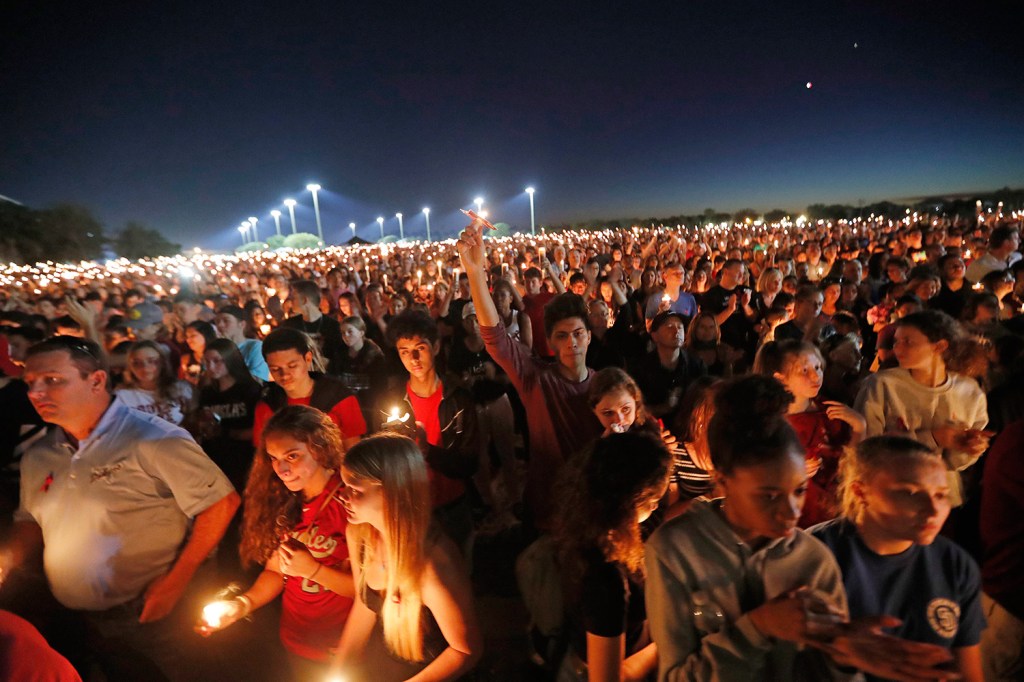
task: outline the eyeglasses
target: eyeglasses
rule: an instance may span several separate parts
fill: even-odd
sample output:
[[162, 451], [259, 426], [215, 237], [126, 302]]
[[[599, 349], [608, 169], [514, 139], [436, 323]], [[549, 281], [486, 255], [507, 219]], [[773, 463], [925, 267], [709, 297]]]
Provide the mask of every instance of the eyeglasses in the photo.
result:
[[84, 354], [97, 363], [102, 364], [103, 360], [93, 349], [93, 344], [86, 340], [78, 337], [63, 335], [58, 335], [49, 339], [44, 343], [57, 345], [69, 351], [76, 351]]

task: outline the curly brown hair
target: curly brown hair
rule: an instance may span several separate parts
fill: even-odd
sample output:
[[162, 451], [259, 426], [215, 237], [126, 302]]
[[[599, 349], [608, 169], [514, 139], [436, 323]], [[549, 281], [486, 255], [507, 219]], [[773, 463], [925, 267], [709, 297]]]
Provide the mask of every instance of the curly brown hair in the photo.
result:
[[563, 576], [571, 600], [583, 597], [579, 592], [587, 563], [586, 557], [596, 548], [607, 561], [620, 563], [630, 575], [637, 577], [643, 576], [643, 547], [637, 515], [638, 508], [656, 501], [664, 494], [668, 481], [671, 456], [661, 440], [647, 433], [628, 432], [600, 438], [567, 465], [560, 482], [560, 497], [561, 509], [555, 530]]
[[290, 436], [306, 445], [318, 465], [329, 470], [339, 471], [344, 458], [344, 448], [340, 430], [326, 414], [314, 408], [301, 405], [292, 405], [282, 409], [268, 420], [244, 492], [244, 507], [240, 556], [246, 565], [265, 563], [279, 545], [282, 535], [294, 528], [301, 518], [302, 494], [289, 491], [277, 475], [266, 451], [267, 434], [281, 434]]

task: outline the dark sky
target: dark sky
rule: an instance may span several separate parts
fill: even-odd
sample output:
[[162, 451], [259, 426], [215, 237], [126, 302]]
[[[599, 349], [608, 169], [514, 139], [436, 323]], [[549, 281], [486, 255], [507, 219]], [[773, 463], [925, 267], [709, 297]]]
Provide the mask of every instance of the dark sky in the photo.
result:
[[1024, 36], [1016, 4], [815, 1], [804, 3], [585, 3], [350, 3], [131, 3], [8, 3], [0, 13], [0, 193], [37, 208], [68, 199], [91, 207], [111, 231], [136, 218], [184, 245], [223, 248], [239, 244], [238, 223], [257, 215], [264, 238], [273, 227], [269, 214], [287, 195], [297, 198], [299, 230], [315, 230], [307, 181], [322, 183], [321, 208], [328, 240], [347, 237], [352, 220], [367, 239], [379, 234], [374, 218], [384, 214], [388, 232], [397, 232], [396, 210], [405, 213], [408, 233], [423, 233], [422, 206], [432, 206], [431, 228], [450, 236], [460, 223], [454, 212], [482, 194], [494, 218], [529, 228], [526, 186], [535, 184], [538, 222], [777, 207], [799, 211], [809, 203], [863, 201], [1024, 185]]

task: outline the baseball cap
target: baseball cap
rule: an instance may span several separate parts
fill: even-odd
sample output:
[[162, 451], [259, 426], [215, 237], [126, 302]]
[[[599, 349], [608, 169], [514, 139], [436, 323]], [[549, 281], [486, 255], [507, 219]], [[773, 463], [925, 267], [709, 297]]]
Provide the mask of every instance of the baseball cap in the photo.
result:
[[475, 316], [477, 313], [474, 304], [470, 302], [463, 306], [462, 313], [462, 319], [466, 319], [470, 316]]
[[652, 320], [650, 327], [650, 333], [654, 333], [670, 319], [674, 317], [681, 321], [685, 325], [687, 322], [687, 318], [679, 312], [669, 310], [667, 311], [659, 312]]
[[153, 303], [148, 302], [144, 302], [136, 305], [129, 309], [125, 318], [125, 325], [131, 329], [136, 330], [140, 330], [155, 324], [162, 323], [164, 315], [163, 309]]

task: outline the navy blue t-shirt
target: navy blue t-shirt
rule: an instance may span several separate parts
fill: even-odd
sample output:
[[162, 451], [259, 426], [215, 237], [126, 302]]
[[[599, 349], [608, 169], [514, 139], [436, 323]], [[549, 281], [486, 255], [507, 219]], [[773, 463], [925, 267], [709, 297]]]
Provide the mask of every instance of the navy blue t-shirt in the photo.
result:
[[980, 599], [980, 574], [976, 563], [963, 549], [940, 535], [931, 545], [916, 545], [897, 555], [879, 555], [866, 546], [857, 533], [854, 524], [844, 517], [814, 526], [808, 531], [832, 550], [842, 571], [851, 617], [890, 615], [903, 620], [902, 626], [891, 629], [891, 633], [905, 639], [953, 648], [977, 645], [985, 625]]

